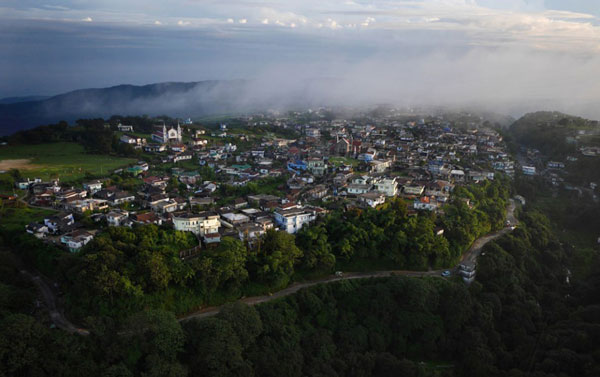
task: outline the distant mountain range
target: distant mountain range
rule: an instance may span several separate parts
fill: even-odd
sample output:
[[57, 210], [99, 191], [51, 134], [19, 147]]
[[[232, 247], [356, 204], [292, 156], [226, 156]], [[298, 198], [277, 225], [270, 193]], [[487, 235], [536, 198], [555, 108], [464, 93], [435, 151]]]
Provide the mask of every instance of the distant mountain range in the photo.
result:
[[143, 86], [123, 85], [106, 88], [77, 90], [51, 97], [16, 97], [3, 99], [0, 103], [0, 135], [10, 134], [18, 130], [64, 120], [72, 122], [80, 118], [108, 117], [115, 114], [124, 115], [159, 115], [164, 114], [172, 116], [201, 116], [248, 108], [259, 104], [246, 100], [249, 96], [249, 81], [208, 81], [184, 83], [173, 82], [152, 84]]

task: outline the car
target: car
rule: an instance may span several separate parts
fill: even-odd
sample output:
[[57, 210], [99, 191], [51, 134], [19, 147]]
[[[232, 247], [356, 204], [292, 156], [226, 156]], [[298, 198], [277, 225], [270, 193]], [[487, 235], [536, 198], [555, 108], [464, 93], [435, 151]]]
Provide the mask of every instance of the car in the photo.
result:
[[449, 277], [451, 274], [452, 273], [448, 270], [446, 270], [442, 272], [441, 275], [441, 276], [445, 277]]

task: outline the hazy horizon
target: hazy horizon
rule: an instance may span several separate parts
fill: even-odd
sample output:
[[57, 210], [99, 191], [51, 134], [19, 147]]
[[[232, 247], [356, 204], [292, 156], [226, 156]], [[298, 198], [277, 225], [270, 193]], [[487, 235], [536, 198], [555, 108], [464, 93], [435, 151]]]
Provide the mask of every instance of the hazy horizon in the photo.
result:
[[[390, 103], [394, 105], [476, 107], [514, 116], [536, 110], [554, 110], [600, 119], [600, 109], [596, 104], [600, 96], [600, 5], [588, 1], [498, 0], [348, 1], [291, 1], [281, 4], [264, 1], [174, 1], [167, 4], [156, 1], [49, 1], [42, 6], [32, 0], [22, 1], [10, 0], [0, 8], [0, 45], [7, 54], [0, 58], [0, 71], [4, 73], [0, 86], [0, 97], [59, 94], [78, 89], [107, 87], [123, 84], [144, 85], [153, 83], [243, 79], [257, 83], [241, 101], [271, 100], [294, 102], [289, 93], [303, 93], [308, 101], [322, 100], [323, 105]], [[343, 84], [322, 87], [310, 93], [304, 90], [304, 81], [323, 77], [333, 77]]]

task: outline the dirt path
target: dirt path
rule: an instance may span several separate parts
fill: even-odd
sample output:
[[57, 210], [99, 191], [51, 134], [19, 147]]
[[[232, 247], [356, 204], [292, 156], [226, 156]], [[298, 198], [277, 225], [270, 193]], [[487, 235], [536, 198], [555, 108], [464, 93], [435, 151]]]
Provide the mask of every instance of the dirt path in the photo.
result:
[[57, 299], [54, 291], [42, 276], [34, 274], [25, 270], [20, 270], [20, 273], [29, 278], [37, 287], [45, 303], [51, 319], [56, 327], [71, 333], [77, 333], [81, 335], [89, 335], [89, 331], [84, 329], [79, 328], [70, 322], [64, 315], [62, 311], [57, 304]]
[[[266, 302], [293, 294], [301, 289], [324, 283], [328, 283], [343, 280], [359, 279], [381, 277], [387, 277], [397, 275], [412, 277], [435, 276], [440, 276], [444, 270], [420, 271], [391, 270], [385, 271], [350, 273], [345, 273], [342, 277], [336, 276], [331, 276], [303, 283], [295, 283], [290, 286], [271, 295], [255, 296], [245, 298], [238, 300], [248, 305], [254, 305]], [[495, 232], [481, 237], [473, 242], [468, 251], [463, 254], [461, 261], [475, 261], [480, 254], [482, 249], [485, 244], [506, 234], [513, 230], [510, 226]], [[178, 321], [185, 321], [194, 318], [203, 318], [212, 316], [218, 314], [222, 306], [215, 306], [201, 309], [193, 313], [178, 318]], [[507, 213], [507, 219], [513, 225], [517, 226], [517, 220], [514, 215], [515, 203], [511, 198]], [[458, 270], [458, 266], [451, 270]]]
[[2, 170], [17, 169], [23, 170], [36, 168], [37, 166], [33, 164], [30, 163], [31, 159], [3, 159], [1, 160], [0, 161], [0, 171]]

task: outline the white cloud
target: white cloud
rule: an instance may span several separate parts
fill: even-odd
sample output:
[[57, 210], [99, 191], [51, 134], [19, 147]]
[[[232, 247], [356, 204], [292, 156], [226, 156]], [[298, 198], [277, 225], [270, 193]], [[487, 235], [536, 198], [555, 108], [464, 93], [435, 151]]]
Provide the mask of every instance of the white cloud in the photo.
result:
[[83, 18], [82, 21], [87, 22], [92, 22], [93, 20], [92, 18], [88, 16], [88, 17]]
[[155, 23], [153, 24], [157, 25], [161, 25], [163, 24], [159, 21], [157, 20], [153, 22]]
[[262, 20], [261, 23], [267, 25], [269, 24], [269, 20], [270, 19], [266, 18]]
[[241, 24], [245, 24], [247, 23], [247, 19], [240, 19], [237, 21]]
[[228, 18], [227, 21], [227, 23], [234, 23], [234, 22], [233, 18]]
[[191, 24], [191, 22], [190, 21], [178, 20], [177, 23], [177, 25], [182, 26], [187, 26]]

